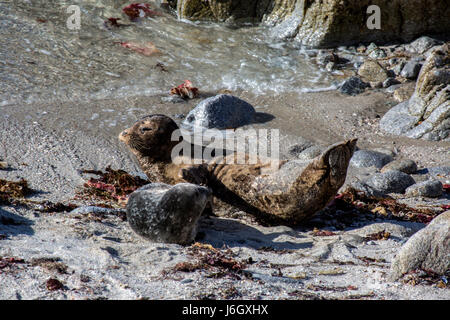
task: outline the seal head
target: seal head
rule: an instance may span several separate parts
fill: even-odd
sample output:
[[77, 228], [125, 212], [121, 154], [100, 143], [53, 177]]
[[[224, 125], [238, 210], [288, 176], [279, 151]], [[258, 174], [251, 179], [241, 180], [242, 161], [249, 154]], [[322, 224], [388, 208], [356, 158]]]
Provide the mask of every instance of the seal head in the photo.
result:
[[170, 161], [171, 152], [174, 146], [180, 142], [171, 140], [174, 131], [178, 129], [178, 125], [170, 118], [161, 114], [153, 114], [145, 117], [138, 121], [131, 127], [121, 132], [118, 139], [128, 145], [133, 153], [138, 157], [146, 157], [160, 161]]

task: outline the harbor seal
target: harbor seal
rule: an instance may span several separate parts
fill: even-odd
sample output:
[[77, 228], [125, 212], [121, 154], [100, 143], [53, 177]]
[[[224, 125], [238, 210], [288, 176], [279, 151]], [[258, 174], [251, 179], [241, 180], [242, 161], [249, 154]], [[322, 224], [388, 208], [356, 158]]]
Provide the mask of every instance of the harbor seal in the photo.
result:
[[356, 139], [335, 144], [327, 148], [322, 154], [303, 166], [301, 171], [294, 175], [285, 167], [292, 167], [285, 161], [280, 161], [280, 169], [272, 173], [266, 173], [271, 164], [259, 162], [255, 164], [236, 164], [217, 157], [208, 163], [196, 164], [175, 164], [171, 158], [171, 151], [179, 141], [171, 141], [172, 132], [179, 128], [174, 121], [165, 115], [157, 114], [144, 117], [119, 135], [119, 139], [125, 143], [136, 156], [141, 167], [151, 180], [172, 184], [183, 182], [188, 182], [207, 186], [211, 188], [214, 196], [222, 201], [264, 220], [270, 224], [279, 223], [295, 225], [322, 209], [331, 201], [345, 181], [348, 166], [356, 145]]
[[183, 245], [192, 243], [197, 233], [197, 222], [209, 201], [211, 193], [208, 188], [188, 183], [180, 183], [175, 185], [171, 185], [160, 183], [152, 183], [140, 188], [131, 194], [127, 204], [127, 219], [132, 229], [141, 236], [153, 242], [171, 243], [175, 243]]

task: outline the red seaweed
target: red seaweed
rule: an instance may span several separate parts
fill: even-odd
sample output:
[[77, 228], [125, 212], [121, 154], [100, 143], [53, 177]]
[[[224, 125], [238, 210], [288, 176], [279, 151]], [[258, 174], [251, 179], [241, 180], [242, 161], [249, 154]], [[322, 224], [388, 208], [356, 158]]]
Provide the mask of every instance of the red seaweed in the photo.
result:
[[134, 3], [127, 6], [122, 9], [123, 11], [129, 18], [132, 21], [137, 20], [135, 19], [151, 16], [149, 17], [158, 16], [162, 16], [162, 14], [161, 13], [150, 9], [150, 5], [147, 3]]
[[172, 94], [176, 94], [180, 96], [184, 99], [189, 98], [191, 99], [197, 96], [199, 92], [198, 88], [192, 86], [192, 82], [189, 80], [184, 80], [184, 83], [178, 86], [171, 89], [170, 93]]

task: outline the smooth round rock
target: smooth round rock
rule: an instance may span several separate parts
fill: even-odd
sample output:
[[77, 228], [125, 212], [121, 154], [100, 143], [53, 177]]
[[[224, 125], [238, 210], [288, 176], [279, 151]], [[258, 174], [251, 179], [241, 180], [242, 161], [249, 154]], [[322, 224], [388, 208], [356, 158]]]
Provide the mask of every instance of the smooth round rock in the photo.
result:
[[408, 79], [412, 80], [416, 79], [419, 74], [420, 71], [423, 64], [423, 63], [420, 62], [416, 60], [412, 60], [408, 62], [407, 62], [403, 68], [400, 75], [405, 78]]
[[394, 259], [391, 266], [389, 276], [392, 281], [399, 279], [403, 274], [416, 269], [430, 270], [438, 274], [443, 274], [450, 269], [450, 211], [446, 211], [435, 218], [424, 228], [413, 235], [402, 247]]
[[194, 241], [197, 231], [197, 222], [210, 199], [211, 193], [208, 188], [193, 184], [185, 183], [181, 183], [173, 186], [161, 183], [153, 183], [140, 188], [131, 194], [127, 204], [127, 219], [132, 229], [139, 235], [153, 242], [166, 243], [188, 244]]
[[393, 170], [383, 173], [377, 173], [373, 175], [368, 179], [366, 183], [371, 187], [376, 190], [384, 194], [391, 193], [404, 193], [407, 188], [415, 183], [415, 181], [412, 177], [405, 173], [398, 171]]
[[381, 172], [386, 172], [391, 170], [395, 170], [403, 172], [409, 174], [415, 173], [417, 170], [417, 165], [414, 161], [409, 159], [404, 159], [406, 160], [395, 160], [389, 163], [382, 167]]
[[196, 127], [204, 129], [228, 129], [237, 128], [251, 123], [253, 120], [256, 113], [254, 107], [245, 101], [234, 96], [225, 94], [221, 94], [216, 96], [208, 98], [202, 101], [192, 110], [188, 114], [182, 124], [184, 126], [189, 128]]
[[440, 181], [436, 180], [429, 180], [422, 182], [418, 183], [411, 186], [406, 189], [405, 194], [408, 196], [415, 197], [419, 196], [435, 198], [433, 197], [439, 197], [442, 195], [443, 191], [443, 185]]
[[354, 154], [350, 162], [351, 165], [355, 167], [372, 167], [381, 168], [385, 165], [393, 160], [391, 156], [380, 152], [368, 150], [357, 150]]
[[412, 177], [405, 173], [398, 171], [390, 171], [383, 173], [376, 173], [364, 180], [352, 183], [352, 187], [358, 190], [363, 192], [369, 196], [382, 197], [387, 194], [392, 193], [404, 193], [407, 188], [415, 183], [415, 181]]

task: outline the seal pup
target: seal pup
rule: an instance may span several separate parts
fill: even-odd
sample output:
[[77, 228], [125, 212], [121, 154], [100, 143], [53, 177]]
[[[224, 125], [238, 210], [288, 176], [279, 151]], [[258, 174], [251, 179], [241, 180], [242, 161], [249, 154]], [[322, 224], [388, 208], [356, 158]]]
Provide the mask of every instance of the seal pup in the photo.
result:
[[[356, 145], [356, 139], [334, 144], [302, 168], [303, 170], [294, 176], [290, 175], [291, 181], [285, 181], [284, 177], [277, 172], [267, 173], [271, 163], [241, 164], [225, 161], [221, 158], [216, 158], [209, 162], [197, 165], [193, 164], [173, 164], [171, 157], [171, 151], [179, 141], [171, 141], [172, 132], [179, 128], [174, 121], [165, 115], [157, 114], [144, 117], [119, 135], [119, 139], [124, 142], [136, 156], [140, 165], [149, 178], [171, 184], [185, 182], [206, 185], [212, 189], [214, 196], [225, 202], [262, 218], [271, 224], [281, 222], [294, 225], [322, 209], [331, 201], [345, 181], [348, 166]], [[280, 161], [280, 173], [288, 161]]]
[[175, 185], [171, 185], [160, 183], [152, 183], [140, 188], [131, 194], [127, 203], [127, 219], [133, 231], [145, 238], [153, 242], [174, 243], [183, 245], [192, 243], [197, 233], [197, 222], [209, 201], [211, 193], [208, 188], [193, 184], [185, 183], [180, 183]]

